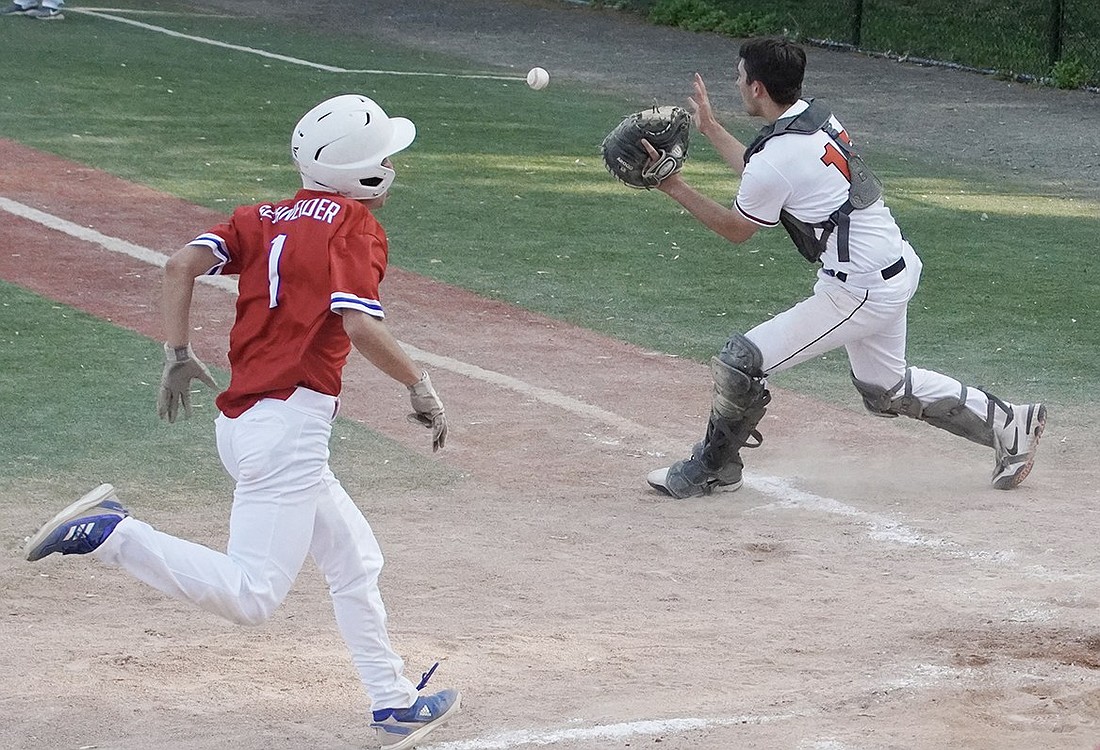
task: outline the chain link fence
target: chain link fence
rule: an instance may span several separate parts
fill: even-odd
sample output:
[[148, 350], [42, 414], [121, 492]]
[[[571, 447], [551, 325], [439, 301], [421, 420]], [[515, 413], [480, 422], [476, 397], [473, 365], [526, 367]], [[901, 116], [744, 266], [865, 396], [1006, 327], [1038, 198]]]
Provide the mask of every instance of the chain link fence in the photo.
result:
[[1088, 83], [1100, 83], [1100, 4], [1095, 0], [1018, 0], [1013, 4], [988, 0], [935, 9], [935, 4], [910, 0], [852, 0], [847, 20], [846, 39], [839, 40], [858, 48], [955, 64], [988, 72], [1033, 79], [1050, 78], [1057, 84], [1073, 87]]
[[736, 36], [748, 36], [760, 33], [786, 33], [812, 43], [852, 47], [867, 52], [937, 64], [960, 67], [1025, 81], [1041, 80], [1063, 88], [1100, 87], [1100, 0], [971, 0], [968, 4], [950, 0], [843, 0], [833, 3], [809, 3], [802, 0], [623, 0], [616, 5], [637, 10], [655, 20], [698, 30], [708, 29]]

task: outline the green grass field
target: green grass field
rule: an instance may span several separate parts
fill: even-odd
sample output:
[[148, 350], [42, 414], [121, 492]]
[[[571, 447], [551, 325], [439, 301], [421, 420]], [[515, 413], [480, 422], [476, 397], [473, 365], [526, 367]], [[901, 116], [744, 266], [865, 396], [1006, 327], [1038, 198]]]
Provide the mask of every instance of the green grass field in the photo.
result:
[[[319, 100], [340, 92], [361, 91], [418, 123], [418, 141], [397, 157], [399, 181], [381, 217], [390, 235], [392, 264], [656, 350], [706, 360], [732, 331], [743, 331], [808, 294], [814, 275], [780, 231], [764, 233], [737, 248], [710, 234], [663, 196], [627, 190], [608, 178], [597, 148], [610, 126], [639, 105], [623, 96], [558, 80], [544, 92], [531, 92], [522, 82], [324, 72], [75, 13], [66, 24], [0, 23], [0, 42], [8, 59], [32, 62], [7, 70], [0, 113], [1, 135], [223, 211], [239, 203], [285, 196], [299, 185], [288, 156], [288, 134], [295, 118]], [[1015, 397], [1067, 402], [1090, 400], [1098, 378], [1094, 358], [1100, 347], [1096, 239], [1100, 234], [1100, 205], [1067, 197], [1035, 194], [1025, 187], [877, 152], [870, 157], [888, 185], [888, 202], [926, 263], [925, 282], [911, 309], [911, 360]], [[141, 19], [185, 33], [337, 66], [412, 71], [472, 71], [468, 63], [348, 37], [315, 35], [280, 26], [277, 17], [261, 21], [165, 15]], [[773, 384], [857, 403], [847, 379], [845, 357], [839, 352], [773, 378]], [[718, 200], [729, 200], [737, 185], [699, 137], [686, 172]], [[57, 316], [47, 307], [28, 306], [27, 315]], [[142, 6], [171, 10], [168, 2]]]

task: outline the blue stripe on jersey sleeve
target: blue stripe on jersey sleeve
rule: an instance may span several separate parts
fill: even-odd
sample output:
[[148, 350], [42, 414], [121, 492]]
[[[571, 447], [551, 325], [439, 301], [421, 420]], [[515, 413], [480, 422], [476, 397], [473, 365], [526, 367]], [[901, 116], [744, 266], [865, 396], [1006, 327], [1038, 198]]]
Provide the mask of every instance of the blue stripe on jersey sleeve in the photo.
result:
[[342, 309], [355, 309], [377, 318], [382, 319], [385, 317], [383, 307], [379, 301], [371, 299], [362, 298], [346, 293], [337, 292], [331, 294], [330, 303], [330, 310], [335, 311]]
[[229, 254], [223, 239], [215, 234], [205, 233], [192, 240], [189, 244], [208, 247], [220, 261], [207, 271], [205, 275], [219, 275], [224, 267], [230, 260]]

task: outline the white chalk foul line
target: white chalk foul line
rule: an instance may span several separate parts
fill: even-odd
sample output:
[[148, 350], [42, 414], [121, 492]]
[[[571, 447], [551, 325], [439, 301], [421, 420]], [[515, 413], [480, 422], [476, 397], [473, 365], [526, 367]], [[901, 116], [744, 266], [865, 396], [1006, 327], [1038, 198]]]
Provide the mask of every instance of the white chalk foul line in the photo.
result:
[[754, 725], [793, 719], [798, 714], [768, 715], [749, 715], [708, 719], [700, 718], [688, 718], [640, 721], [614, 724], [541, 730], [516, 730], [492, 734], [481, 738], [440, 743], [426, 746], [422, 750], [506, 750], [526, 746], [545, 746], [574, 741], [624, 741], [634, 737], [681, 733], [694, 730], [728, 726]]
[[403, 343], [401, 344], [413, 358], [435, 367], [516, 392], [546, 404], [626, 433], [645, 437], [657, 445], [666, 439], [642, 425], [613, 413], [561, 393], [555, 390], [538, 387], [516, 378], [442, 355], [436, 355]]
[[954, 541], [923, 534], [889, 517], [864, 511], [839, 501], [796, 488], [786, 478], [745, 474], [745, 485], [764, 495], [777, 498], [777, 502], [760, 507], [765, 510], [780, 508], [805, 509], [829, 515], [845, 516], [865, 526], [871, 539], [916, 548], [929, 549], [944, 557], [957, 558], [993, 564], [1012, 569], [1029, 578], [1045, 581], [1087, 580], [1092, 575], [1087, 573], [1069, 574], [1053, 571], [1042, 566], [1024, 563], [1012, 550], [992, 551], [966, 548]]
[[209, 38], [182, 33], [163, 27], [88, 8], [74, 9], [66, 8], [66, 11], [80, 13], [125, 24], [177, 38], [254, 55], [295, 65], [307, 67], [327, 72], [341, 73], [400, 76], [498, 80], [503, 81], [526, 81], [525, 77], [492, 74], [403, 71], [371, 69], [352, 69], [318, 63], [303, 59], [270, 52], [256, 48], [224, 42]]
[[855, 750], [852, 746], [840, 742], [834, 739], [822, 739], [802, 740], [798, 746], [798, 750]]
[[[787, 479], [745, 473], [746, 486], [777, 501], [762, 508], [798, 508], [831, 515], [845, 516], [866, 526], [870, 538], [880, 541], [933, 550], [944, 555], [1009, 566], [1029, 577], [1044, 580], [1067, 580], [1072, 577], [1032, 565], [1024, 565], [1016, 561], [1014, 553], [968, 550], [954, 542], [924, 535], [888, 517], [872, 514], [841, 502], [793, 487]], [[512, 391], [572, 414], [645, 439], [658, 446], [669, 445], [669, 439], [653, 430], [623, 417], [552, 389], [538, 387], [514, 377], [445, 356], [424, 351], [402, 342], [403, 346], [413, 358], [431, 366]], [[74, 223], [67, 220], [0, 196], [0, 209], [79, 239], [163, 269], [168, 258], [164, 254]], [[200, 276], [198, 281], [236, 294], [237, 287], [235, 279], [218, 276]]]
[[939, 550], [958, 550], [959, 545], [943, 539], [926, 536], [892, 519], [866, 512], [836, 500], [804, 491], [792, 486], [787, 479], [776, 477], [758, 476], [750, 477], [746, 475], [745, 484], [757, 492], [780, 500], [764, 508], [797, 508], [808, 509], [831, 515], [845, 516], [867, 525], [870, 538], [915, 547], [923, 547]]
[[90, 15], [114, 13], [121, 13], [129, 15], [140, 15], [165, 17], [170, 16], [192, 18], [239, 18], [239, 15], [206, 12], [184, 11], [172, 11], [148, 9], [96, 7], [89, 9], [75, 9], [65, 8], [66, 11], [73, 11]]
[[[821, 706], [810, 705], [799, 711], [779, 714], [753, 714], [709, 718], [693, 717], [643, 720], [604, 725], [512, 730], [491, 733], [478, 738], [443, 742], [425, 746], [422, 750], [510, 750], [527, 747], [544, 747], [568, 742], [623, 743], [635, 738], [677, 734], [706, 729], [775, 723], [809, 718], [821, 714]], [[945, 683], [953, 683], [973, 677], [972, 671], [953, 667], [925, 664], [899, 664], [894, 667], [885, 683], [877, 683], [870, 689], [872, 693], [882, 695], [901, 690], [928, 690]], [[840, 742], [834, 738], [805, 738], [798, 746], [799, 750], [858, 750], [854, 746]]]
[[110, 237], [96, 231], [34, 208], [0, 196], [0, 208], [9, 213], [35, 222], [73, 237], [99, 245], [110, 251], [126, 255], [158, 267], [164, 268], [167, 257], [163, 254], [121, 239]]

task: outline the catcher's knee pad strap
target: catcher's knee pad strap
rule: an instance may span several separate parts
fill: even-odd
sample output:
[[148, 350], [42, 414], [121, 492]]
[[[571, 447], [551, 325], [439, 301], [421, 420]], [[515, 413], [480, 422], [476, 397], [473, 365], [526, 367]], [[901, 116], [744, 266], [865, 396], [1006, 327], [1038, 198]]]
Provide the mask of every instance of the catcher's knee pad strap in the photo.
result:
[[892, 418], [903, 415], [919, 419], [921, 414], [921, 406], [919, 401], [911, 396], [899, 398], [895, 398], [895, 394], [904, 387], [909, 380], [909, 373], [907, 369], [906, 376], [896, 385], [890, 389], [861, 381], [855, 377], [854, 373], [850, 372], [850, 376], [856, 389], [862, 397], [865, 408], [873, 415]]
[[992, 424], [966, 407], [966, 386], [959, 398], [942, 399], [925, 407], [922, 418], [927, 423], [987, 447], [994, 447]]
[[761, 351], [751, 340], [740, 334], [733, 334], [724, 347], [711, 361], [711, 370], [714, 386], [712, 408], [719, 416], [730, 419], [740, 419], [756, 407], [762, 408], [771, 398], [764, 384], [762, 369], [763, 360]]
[[980, 416], [967, 408], [967, 389], [964, 385], [959, 396], [940, 399], [925, 405], [912, 393], [912, 371], [907, 368], [904, 378], [890, 390], [860, 381], [852, 374], [853, 383], [863, 399], [865, 407], [874, 415], [888, 417], [905, 416], [923, 421], [934, 426], [988, 447], [993, 445], [992, 420]]

